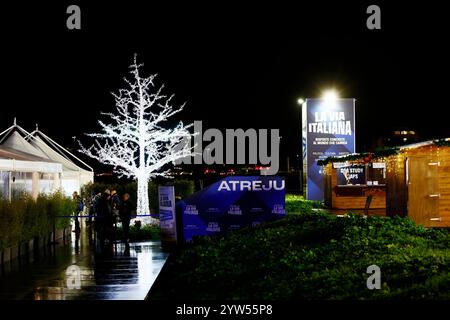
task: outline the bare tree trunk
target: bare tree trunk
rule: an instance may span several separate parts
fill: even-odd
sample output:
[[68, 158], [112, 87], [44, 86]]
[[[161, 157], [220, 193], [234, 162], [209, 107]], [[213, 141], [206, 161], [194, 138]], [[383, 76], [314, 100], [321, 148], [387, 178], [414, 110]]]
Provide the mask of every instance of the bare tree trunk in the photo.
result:
[[[140, 215], [149, 215], [150, 213], [149, 203], [148, 186], [148, 179], [146, 178], [139, 178], [138, 176], [137, 183], [137, 214]], [[158, 220], [152, 217], [144, 217], [139, 220], [143, 221], [147, 221], [151, 223], [152, 224], [157, 224]]]

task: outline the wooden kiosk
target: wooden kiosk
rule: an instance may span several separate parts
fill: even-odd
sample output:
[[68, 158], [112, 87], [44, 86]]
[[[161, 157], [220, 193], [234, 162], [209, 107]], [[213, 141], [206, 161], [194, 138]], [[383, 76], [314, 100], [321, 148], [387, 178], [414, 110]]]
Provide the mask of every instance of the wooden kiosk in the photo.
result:
[[366, 207], [370, 196], [370, 209], [385, 209], [386, 215], [391, 216], [397, 215], [409, 217], [417, 223], [427, 227], [450, 227], [450, 138], [430, 141], [405, 146], [398, 148], [387, 149], [374, 153], [354, 154], [342, 157], [335, 157], [322, 160], [318, 164], [324, 166], [325, 191], [325, 205], [332, 209], [339, 210], [362, 210]]

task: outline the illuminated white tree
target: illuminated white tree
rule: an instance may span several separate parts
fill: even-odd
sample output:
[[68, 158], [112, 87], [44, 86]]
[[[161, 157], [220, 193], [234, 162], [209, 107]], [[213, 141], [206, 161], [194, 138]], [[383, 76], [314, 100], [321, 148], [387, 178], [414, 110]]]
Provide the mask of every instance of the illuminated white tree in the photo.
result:
[[[101, 133], [86, 134], [96, 139], [90, 148], [86, 148], [80, 143], [80, 151], [90, 157], [95, 159], [104, 164], [112, 165], [119, 177], [123, 176], [137, 180], [137, 214], [150, 214], [148, 191], [148, 184], [151, 179], [157, 176], [166, 176], [169, 172], [167, 165], [181, 158], [191, 155], [192, 147], [185, 142], [193, 135], [188, 131], [192, 124], [184, 125], [181, 121], [174, 127], [170, 127], [167, 120], [172, 116], [182, 110], [185, 104], [175, 107], [172, 102], [174, 95], [167, 96], [162, 93], [164, 85], [156, 86], [154, 82], [157, 74], [143, 77], [140, 73], [141, 64], [137, 64], [135, 54], [133, 63], [130, 67], [130, 77], [124, 77], [127, 87], [123, 89], [119, 89], [117, 93], [112, 93], [115, 99], [116, 113], [101, 113], [109, 117], [110, 123], [99, 122], [102, 129]], [[152, 223], [156, 222], [151, 218]]]

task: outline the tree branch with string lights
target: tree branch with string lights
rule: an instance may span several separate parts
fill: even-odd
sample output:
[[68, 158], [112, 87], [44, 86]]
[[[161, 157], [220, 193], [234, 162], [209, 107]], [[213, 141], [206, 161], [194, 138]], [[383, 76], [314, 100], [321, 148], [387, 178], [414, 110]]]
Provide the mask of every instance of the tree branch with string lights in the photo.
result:
[[[138, 64], [135, 55], [133, 63], [130, 67], [130, 75], [124, 78], [126, 87], [113, 94], [116, 108], [115, 112], [101, 113], [108, 118], [108, 122], [98, 121], [102, 132], [86, 134], [95, 139], [91, 147], [85, 147], [80, 143], [80, 152], [104, 164], [113, 166], [119, 177], [131, 178], [137, 180], [137, 214], [144, 215], [150, 215], [148, 191], [148, 184], [151, 179], [160, 176], [167, 176], [170, 170], [168, 165], [179, 159], [190, 156], [193, 148], [186, 141], [190, 140], [193, 135], [188, 131], [192, 124], [185, 125], [181, 120], [176, 126], [170, 126], [168, 119], [183, 110], [185, 103], [177, 107], [173, 102], [174, 95], [167, 95], [163, 93], [164, 85], [155, 85], [156, 74], [145, 77], [140, 72], [144, 64]], [[150, 222], [155, 223], [153, 217]]]

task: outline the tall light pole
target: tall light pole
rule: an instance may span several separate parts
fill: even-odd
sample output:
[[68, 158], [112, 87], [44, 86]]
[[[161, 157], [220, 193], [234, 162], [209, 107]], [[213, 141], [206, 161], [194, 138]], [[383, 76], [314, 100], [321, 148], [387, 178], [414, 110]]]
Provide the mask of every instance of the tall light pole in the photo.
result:
[[[299, 175], [300, 191], [301, 195], [304, 195], [304, 186], [303, 188], [304, 181], [303, 176], [304, 172], [303, 167], [303, 119], [302, 115], [303, 111], [303, 107], [306, 102], [307, 101], [303, 98], [297, 98], [297, 103], [300, 107], [300, 114], [301, 134], [301, 139], [300, 160], [298, 160], [300, 164], [299, 165]], [[298, 159], [298, 154], [297, 157]]]

